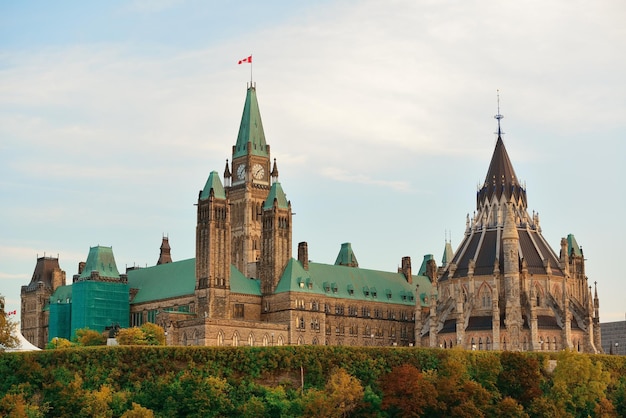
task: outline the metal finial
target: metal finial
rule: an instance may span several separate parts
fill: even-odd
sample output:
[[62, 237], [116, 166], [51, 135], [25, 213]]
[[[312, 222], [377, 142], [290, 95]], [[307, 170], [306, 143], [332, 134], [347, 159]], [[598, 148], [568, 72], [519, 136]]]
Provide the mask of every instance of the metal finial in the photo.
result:
[[499, 137], [503, 134], [505, 133], [501, 131], [501, 127], [500, 120], [503, 119], [504, 116], [500, 114], [500, 107], [499, 88], [497, 91], [497, 104], [498, 112], [494, 117], [498, 122], [498, 130], [496, 133]]

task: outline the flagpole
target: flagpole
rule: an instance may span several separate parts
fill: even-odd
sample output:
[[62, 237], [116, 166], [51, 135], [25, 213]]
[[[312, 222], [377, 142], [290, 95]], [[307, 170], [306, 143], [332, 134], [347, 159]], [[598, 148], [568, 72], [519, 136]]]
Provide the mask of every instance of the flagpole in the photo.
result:
[[[253, 81], [252, 72], [252, 67], [253, 63], [251, 58], [250, 62], [251, 76], [251, 88], [252, 86]], [[252, 54], [248, 55], [251, 57], [252, 57]]]

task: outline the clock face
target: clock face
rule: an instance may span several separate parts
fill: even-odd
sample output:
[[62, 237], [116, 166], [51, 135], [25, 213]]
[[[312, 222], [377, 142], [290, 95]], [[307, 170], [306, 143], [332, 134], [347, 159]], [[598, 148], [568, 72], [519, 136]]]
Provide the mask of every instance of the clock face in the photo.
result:
[[239, 165], [237, 169], [237, 175], [238, 179], [242, 180], [245, 178], [245, 174], [246, 170], [245, 169], [245, 165], [241, 164], [243, 165]]
[[264, 178], [264, 176], [265, 172], [263, 167], [259, 164], [255, 164], [252, 168], [252, 173], [254, 178], [259, 180]]

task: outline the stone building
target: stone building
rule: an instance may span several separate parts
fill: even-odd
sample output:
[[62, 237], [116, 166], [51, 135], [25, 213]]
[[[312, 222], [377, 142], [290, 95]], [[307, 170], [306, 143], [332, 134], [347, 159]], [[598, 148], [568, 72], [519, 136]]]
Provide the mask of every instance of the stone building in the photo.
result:
[[[65, 285], [63, 272], [39, 285], [39, 263], [30, 285], [22, 288], [23, 318], [39, 318], [22, 324], [24, 335], [40, 347], [55, 336], [69, 338], [81, 325], [100, 330], [112, 325], [137, 326], [149, 321], [165, 328], [167, 344], [233, 346], [304, 344], [454, 347], [459, 346], [470, 349], [551, 350], [569, 348], [592, 353], [600, 349], [597, 293], [594, 298], [587, 287], [582, 250], [571, 235], [562, 241], [558, 257], [542, 237], [538, 214], [527, 214], [526, 190], [516, 178], [500, 134], [484, 184], [477, 194], [477, 213], [467, 218], [465, 238], [455, 253], [447, 241], [440, 268], [430, 254], [425, 256], [416, 272], [409, 257], [403, 257], [395, 273], [361, 268], [350, 243], [342, 244], [334, 264], [310, 262], [307, 242], [298, 243], [296, 257], [292, 256], [292, 208], [280, 181], [277, 160], [272, 160], [263, 127], [254, 85], [247, 92], [237, 139], [221, 179], [216, 170], [210, 173], [197, 198], [196, 257], [173, 262], [169, 240], [164, 237], [156, 266], [130, 269], [119, 275], [110, 247], [92, 247], [86, 263], [82, 263], [72, 285]], [[98, 315], [84, 316], [84, 310], [99, 303]], [[39, 286], [46, 291], [33, 296]], [[116, 309], [100, 309], [108, 303]], [[111, 289], [111, 300], [107, 301], [107, 289]], [[45, 327], [47, 317], [52, 325]]]
[[444, 254], [444, 263], [432, 277], [434, 286], [430, 312], [419, 319], [418, 324], [421, 345], [451, 347], [459, 345], [467, 349], [492, 350], [553, 351], [565, 349], [594, 353], [602, 350], [599, 322], [599, 301], [596, 289], [594, 295], [586, 277], [584, 255], [572, 234], [561, 240], [558, 256], [542, 236], [538, 213], [528, 214], [526, 188], [516, 175], [501, 137], [500, 124], [501, 115], [497, 115], [498, 123], [498, 138], [485, 180], [476, 195], [476, 210], [471, 217], [467, 215], [464, 239], [451, 257], [449, 247]]

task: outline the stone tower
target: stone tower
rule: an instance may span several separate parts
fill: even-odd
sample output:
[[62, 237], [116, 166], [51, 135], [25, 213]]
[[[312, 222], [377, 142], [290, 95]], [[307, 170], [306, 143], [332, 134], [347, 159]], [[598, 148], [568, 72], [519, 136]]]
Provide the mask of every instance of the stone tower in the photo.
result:
[[198, 312], [206, 317], [217, 318], [229, 318], [231, 247], [231, 237], [230, 208], [225, 191], [217, 172], [211, 172], [204, 188], [199, 194], [197, 207], [196, 248], [196, 292]]
[[22, 335], [30, 342], [40, 348], [44, 348], [49, 339], [48, 317], [49, 313], [46, 308], [49, 302], [49, 298], [57, 288], [66, 284], [66, 275], [64, 271], [60, 269], [58, 258], [48, 257], [38, 257], [31, 281], [27, 286], [22, 286], [21, 291], [21, 318], [20, 322]]
[[263, 295], [268, 295], [274, 292], [285, 266], [292, 256], [292, 220], [291, 203], [288, 201], [280, 183], [276, 181], [272, 185], [267, 199], [263, 206], [262, 223], [262, 241], [261, 245], [262, 251], [260, 266], [261, 291]]
[[236, 144], [232, 147], [232, 169], [227, 171], [229, 176], [226, 188], [226, 192], [232, 206], [232, 262], [246, 277], [257, 277], [257, 263], [261, 256], [262, 208], [270, 191], [270, 148], [266, 142], [257, 99], [255, 86], [250, 85], [247, 90], [247, 94]]

